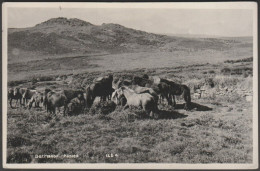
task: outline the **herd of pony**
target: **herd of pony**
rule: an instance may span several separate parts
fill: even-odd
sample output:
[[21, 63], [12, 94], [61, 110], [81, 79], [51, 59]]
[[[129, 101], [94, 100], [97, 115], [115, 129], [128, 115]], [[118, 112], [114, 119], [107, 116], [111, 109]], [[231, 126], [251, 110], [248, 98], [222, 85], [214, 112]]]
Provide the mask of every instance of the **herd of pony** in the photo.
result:
[[31, 89], [18, 87], [9, 88], [8, 93], [9, 104], [11, 108], [13, 108], [12, 101], [16, 99], [15, 107], [17, 107], [18, 101], [20, 106], [23, 106], [29, 109], [34, 105], [38, 108], [41, 103], [49, 114], [56, 114], [56, 109], [60, 110], [60, 107], [64, 107], [63, 115], [70, 115], [77, 114], [92, 106], [96, 98], [99, 97], [101, 101], [110, 101], [118, 105], [124, 106], [124, 110], [130, 106], [141, 107], [149, 117], [157, 119], [159, 118], [158, 105], [166, 100], [168, 104], [174, 108], [176, 105], [175, 96], [181, 96], [185, 99], [184, 109], [189, 111], [191, 103], [191, 96], [189, 87], [185, 85], [176, 83], [167, 79], [156, 77], [150, 77], [146, 74], [141, 77], [135, 76], [131, 79], [117, 78], [113, 78], [113, 75], [109, 75], [97, 78], [83, 90], [66, 89], [59, 92], [46, 88], [43, 92]]

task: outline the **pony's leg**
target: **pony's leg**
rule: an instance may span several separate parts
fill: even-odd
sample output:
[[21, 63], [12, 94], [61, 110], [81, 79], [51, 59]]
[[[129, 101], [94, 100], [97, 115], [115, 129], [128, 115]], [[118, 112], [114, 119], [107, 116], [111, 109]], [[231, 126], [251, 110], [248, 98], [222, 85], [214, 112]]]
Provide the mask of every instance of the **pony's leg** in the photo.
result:
[[186, 110], [190, 110], [190, 106], [191, 100], [189, 93], [185, 93], [184, 96], [185, 103], [184, 108]]
[[47, 113], [51, 113], [52, 111], [51, 112], [51, 107], [49, 103], [47, 101], [46, 106]]
[[56, 108], [55, 107], [51, 107], [52, 113], [54, 115], [56, 115]]
[[13, 101], [12, 97], [9, 102], [11, 108], [13, 108], [12, 105], [12, 99]]
[[173, 107], [174, 109], [176, 106], [176, 102], [175, 97], [176, 96], [172, 95], [173, 105], [172, 103]]
[[150, 114], [149, 111], [147, 112], [149, 117], [152, 118], [154, 118], [154, 114], [153, 111], [150, 111]]
[[166, 100], [167, 98], [168, 105], [172, 105], [172, 99], [169, 97], [172, 95], [169, 94], [167, 95], [166, 96]]
[[15, 107], [17, 107], [17, 104], [19, 99], [16, 99], [16, 103]]
[[67, 108], [68, 110], [67, 104], [65, 104], [64, 107], [63, 115], [66, 116]]
[[161, 103], [162, 105], [163, 99], [163, 95], [159, 95], [159, 103]]
[[[167, 100], [167, 99], [165, 95], [162, 95], [162, 102], [163, 104], [165, 103], [165, 98]], [[168, 102], [168, 101], [167, 101]]]
[[156, 111], [152, 111], [151, 110], [150, 115], [152, 118], [157, 120], [158, 118], [159, 120], [159, 114], [157, 112], [159, 111], [154, 112]]

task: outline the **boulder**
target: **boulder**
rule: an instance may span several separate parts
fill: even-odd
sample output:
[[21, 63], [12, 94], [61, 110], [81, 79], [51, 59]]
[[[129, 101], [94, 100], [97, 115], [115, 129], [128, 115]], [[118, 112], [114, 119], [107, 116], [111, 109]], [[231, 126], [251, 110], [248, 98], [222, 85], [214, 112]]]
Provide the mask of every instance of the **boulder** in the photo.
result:
[[246, 97], [246, 101], [251, 102], [253, 100], [253, 96], [251, 95], [246, 95], [248, 96], [244, 96]]

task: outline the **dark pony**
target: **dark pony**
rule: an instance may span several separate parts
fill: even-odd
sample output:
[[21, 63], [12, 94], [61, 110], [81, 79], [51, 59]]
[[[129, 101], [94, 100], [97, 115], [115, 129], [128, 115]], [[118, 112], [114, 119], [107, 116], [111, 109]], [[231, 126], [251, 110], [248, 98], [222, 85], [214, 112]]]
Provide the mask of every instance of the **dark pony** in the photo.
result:
[[86, 100], [87, 106], [91, 107], [92, 104], [96, 97], [100, 97], [101, 101], [106, 101], [107, 99], [110, 100], [111, 98], [111, 96], [114, 91], [113, 87], [112, 89], [113, 75], [109, 75], [107, 76], [101, 77], [97, 79], [91, 84], [86, 88]]
[[21, 89], [17, 88], [11, 89], [11, 87], [8, 91], [8, 96], [10, 107], [13, 108], [12, 104], [12, 100], [15, 99], [16, 99], [16, 103], [15, 108], [17, 106], [18, 100], [20, 101], [20, 105], [22, 105], [22, 95], [19, 90]]
[[188, 86], [182, 84], [178, 84], [174, 82], [164, 79], [161, 79], [161, 82], [164, 82], [170, 86], [169, 96], [170, 95], [172, 97], [173, 103], [174, 108], [176, 105], [175, 97], [176, 95], [178, 96], [183, 95], [183, 97], [186, 103], [185, 102], [184, 108], [185, 110], [189, 110], [190, 109], [191, 101], [190, 90]]

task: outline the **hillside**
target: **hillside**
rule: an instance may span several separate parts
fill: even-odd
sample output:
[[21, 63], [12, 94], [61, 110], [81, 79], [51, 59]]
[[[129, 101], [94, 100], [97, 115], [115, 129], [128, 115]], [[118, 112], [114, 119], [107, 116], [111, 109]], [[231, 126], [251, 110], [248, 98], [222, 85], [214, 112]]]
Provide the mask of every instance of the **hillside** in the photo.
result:
[[165, 36], [157, 35], [127, 28], [117, 24], [102, 24], [100, 27], [78, 19], [55, 18], [39, 24], [34, 27], [21, 29], [9, 29], [8, 40], [9, 52], [15, 48], [24, 51], [36, 51], [42, 54], [63, 54], [75, 52], [80, 53], [111, 52], [109, 53], [118, 52], [122, 52], [137, 51], [141, 49], [152, 49], [160, 46], [173, 40]]
[[[116, 24], [108, 23], [110, 24], [94, 25], [88, 22], [77, 19], [58, 18], [54, 18], [47, 21], [40, 23], [33, 27], [27, 28], [10, 28], [8, 31], [8, 49], [9, 59], [10, 63], [19, 53], [19, 58], [34, 56], [38, 56], [40, 59], [44, 56], [49, 56], [69, 54], [75, 54], [110, 53], [137, 52], [166, 51], [182, 51], [184, 50], [193, 51], [209, 49], [216, 50], [223, 50], [228, 49], [234, 46], [234, 44], [239, 44], [241, 41], [234, 41], [212, 38], [187, 38], [154, 34], [129, 28]], [[250, 46], [253, 44], [249, 42], [246, 46]]]

